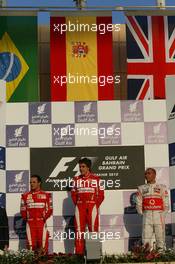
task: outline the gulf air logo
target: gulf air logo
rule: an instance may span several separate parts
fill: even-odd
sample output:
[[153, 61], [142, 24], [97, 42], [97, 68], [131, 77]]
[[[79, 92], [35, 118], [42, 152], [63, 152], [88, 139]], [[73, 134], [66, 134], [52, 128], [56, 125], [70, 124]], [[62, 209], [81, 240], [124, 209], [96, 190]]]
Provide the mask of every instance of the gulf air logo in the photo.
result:
[[24, 171], [20, 171], [22, 172], [16, 174], [15, 177], [15, 182], [18, 183], [22, 182], [22, 178], [23, 178]]
[[137, 108], [137, 106], [138, 102], [133, 102], [135, 103], [131, 103], [129, 106], [129, 112], [132, 113], [136, 112]]
[[24, 126], [22, 126], [20, 127], [15, 129], [14, 136], [17, 138], [22, 136], [22, 133]]
[[160, 133], [161, 125], [163, 124], [159, 123], [153, 126], [153, 133], [157, 135], [158, 134]]
[[19, 51], [10, 37], [6, 31], [0, 41], [0, 79], [1, 79], [7, 82], [7, 102], [19, 84], [26, 74], [29, 68], [26, 62]]
[[90, 103], [84, 105], [83, 108], [83, 113], [86, 114], [91, 112], [92, 102], [88, 102]]
[[45, 111], [46, 103], [43, 104], [39, 106], [38, 106], [37, 110], [37, 114], [40, 115], [45, 113]]
[[111, 227], [116, 225], [117, 224], [118, 216], [114, 216], [113, 218], [112, 216], [109, 222], [109, 226]]

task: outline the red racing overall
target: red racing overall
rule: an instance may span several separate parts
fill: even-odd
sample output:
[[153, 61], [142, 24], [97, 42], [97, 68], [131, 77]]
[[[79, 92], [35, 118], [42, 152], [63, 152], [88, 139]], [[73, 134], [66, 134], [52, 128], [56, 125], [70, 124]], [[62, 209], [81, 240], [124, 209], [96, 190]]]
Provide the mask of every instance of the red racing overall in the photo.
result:
[[48, 241], [49, 235], [46, 224], [46, 220], [52, 215], [53, 208], [52, 210], [52, 201], [51, 194], [45, 192], [41, 190], [34, 192], [29, 192], [22, 194], [21, 201], [21, 212], [22, 218], [26, 220], [26, 229], [28, 244], [30, 249], [35, 250], [39, 248], [43, 248], [47, 253], [48, 251]]
[[82, 175], [74, 177], [74, 186], [71, 191], [71, 195], [74, 203], [76, 205], [75, 210], [75, 253], [78, 254], [83, 254], [84, 252], [84, 238], [81, 234], [85, 232], [86, 224], [88, 224], [88, 228], [90, 232], [98, 232], [99, 223], [98, 214], [98, 209], [104, 198], [104, 191], [102, 187], [100, 185], [100, 178], [92, 173], [88, 173], [86, 176], [82, 176]]

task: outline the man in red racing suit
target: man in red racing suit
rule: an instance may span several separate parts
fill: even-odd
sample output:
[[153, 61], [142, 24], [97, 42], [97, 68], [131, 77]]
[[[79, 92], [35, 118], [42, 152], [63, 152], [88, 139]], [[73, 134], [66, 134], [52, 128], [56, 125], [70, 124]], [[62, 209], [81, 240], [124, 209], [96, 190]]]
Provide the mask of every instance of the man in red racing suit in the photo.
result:
[[147, 181], [147, 184], [142, 185], [138, 187], [136, 202], [136, 206], [138, 213], [143, 215], [143, 221], [142, 240], [143, 244], [149, 243], [150, 247], [152, 246], [152, 241], [153, 233], [155, 233], [156, 247], [158, 251], [163, 251], [165, 248], [165, 216], [168, 211], [169, 207], [169, 202], [168, 193], [165, 185], [161, 184], [157, 184], [155, 180], [156, 175], [156, 171], [152, 168], [148, 168], [145, 172], [145, 177]]
[[40, 188], [41, 180], [40, 176], [36, 175], [32, 175], [31, 178], [30, 183], [31, 187], [31, 191], [26, 193], [22, 194], [21, 201], [21, 214], [23, 219], [26, 220], [26, 230], [29, 249], [33, 250], [42, 249], [46, 254], [48, 251], [48, 242], [49, 234], [47, 230], [46, 221], [52, 214], [52, 199], [50, 193], [43, 192]]
[[91, 168], [91, 160], [86, 158], [82, 158], [84, 159], [79, 160], [79, 165], [81, 176], [74, 176], [73, 187], [71, 193], [72, 199], [76, 207], [75, 208], [75, 254], [84, 254], [84, 249], [85, 249], [83, 232], [85, 232], [86, 224], [88, 224], [88, 228], [90, 232], [98, 232], [99, 220], [98, 211], [99, 207], [104, 199], [104, 189], [100, 185], [100, 178], [90, 172]]

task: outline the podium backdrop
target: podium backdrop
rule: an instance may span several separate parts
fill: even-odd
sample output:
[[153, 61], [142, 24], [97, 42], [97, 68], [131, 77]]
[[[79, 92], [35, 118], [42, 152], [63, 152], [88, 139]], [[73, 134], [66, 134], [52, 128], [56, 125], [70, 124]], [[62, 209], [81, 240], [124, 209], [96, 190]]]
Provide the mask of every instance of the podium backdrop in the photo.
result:
[[[108, 237], [102, 244], [103, 253], [127, 252], [129, 247], [141, 237], [141, 218], [137, 215], [134, 205], [134, 195], [137, 185], [144, 183], [144, 171], [146, 167], [154, 167], [157, 171], [157, 181], [169, 185], [169, 177], [170, 173], [169, 162], [169, 151], [167, 127], [167, 112], [165, 100], [147, 101], [140, 101], [65, 102], [15, 103], [0, 102], [1, 125], [0, 129], [5, 132], [1, 139], [0, 158], [0, 176], [1, 180], [0, 189], [0, 204], [6, 206], [10, 228], [10, 248], [15, 249], [25, 246], [25, 229], [24, 224], [19, 214], [21, 193], [29, 190], [29, 177], [31, 173], [39, 173], [43, 179], [43, 188], [52, 193], [54, 206], [53, 215], [48, 221], [48, 226], [50, 233], [50, 250], [57, 252], [73, 252], [74, 240], [67, 240], [61, 241], [61, 236], [59, 232], [67, 232], [73, 230], [73, 220], [74, 208], [70, 196], [69, 189], [64, 187], [61, 191], [61, 179], [64, 186], [64, 180], [68, 180], [79, 172], [77, 162], [80, 157], [86, 156], [92, 159], [94, 172], [100, 175], [105, 185], [105, 199], [100, 209], [100, 232], [112, 232], [112, 239]], [[167, 240], [171, 246], [172, 233], [171, 222], [171, 212], [166, 219]], [[84, 135], [79, 132], [85, 127]]]

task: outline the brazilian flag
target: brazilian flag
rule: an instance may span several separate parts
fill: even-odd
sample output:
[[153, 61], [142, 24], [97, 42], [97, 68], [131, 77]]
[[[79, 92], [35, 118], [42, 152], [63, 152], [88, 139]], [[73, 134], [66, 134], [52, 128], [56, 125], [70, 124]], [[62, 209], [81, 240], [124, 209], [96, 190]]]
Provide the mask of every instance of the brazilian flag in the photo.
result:
[[39, 101], [38, 73], [38, 56], [37, 33], [37, 16], [0, 16], [0, 79], [6, 80], [7, 87], [7, 91], [6, 96], [8, 102], [20, 102]]

